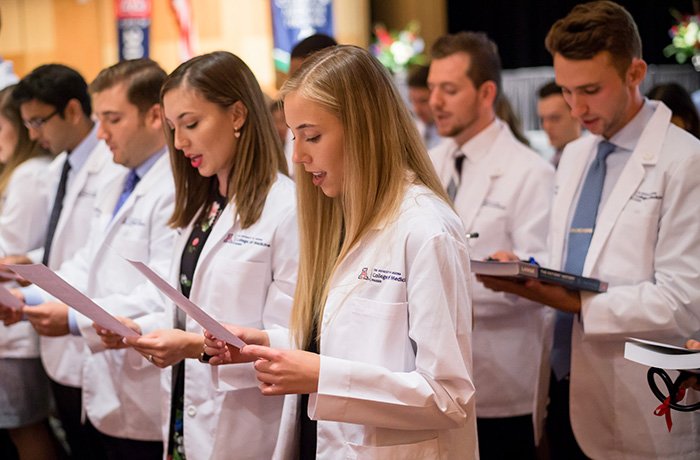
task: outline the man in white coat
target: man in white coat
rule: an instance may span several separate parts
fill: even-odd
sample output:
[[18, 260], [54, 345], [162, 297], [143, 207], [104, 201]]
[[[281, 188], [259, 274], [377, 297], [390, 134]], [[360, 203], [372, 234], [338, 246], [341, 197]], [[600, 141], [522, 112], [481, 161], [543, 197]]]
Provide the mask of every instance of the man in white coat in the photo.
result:
[[[497, 250], [505, 248], [525, 259], [532, 257], [541, 262], [544, 258], [554, 171], [546, 161], [516, 139], [506, 124], [495, 116], [494, 105], [501, 88], [500, 61], [495, 44], [483, 33], [463, 32], [438, 38], [431, 51], [432, 59], [428, 79], [431, 106], [440, 135], [450, 138], [430, 151], [434, 165], [468, 231], [479, 235], [470, 241], [471, 258], [484, 259]], [[473, 294], [475, 325], [473, 333], [474, 374], [477, 394], [476, 406], [480, 453], [482, 458], [534, 458], [535, 442], [532, 416], [535, 404], [535, 390], [542, 351], [544, 316], [542, 306], [524, 299], [490, 291], [475, 282]]]
[[[174, 186], [162, 128], [159, 91], [166, 74], [155, 62], [144, 59], [122, 62], [103, 70], [90, 87], [99, 124], [98, 135], [108, 144], [115, 162], [128, 167], [121, 175], [104, 185], [96, 201], [91, 231], [82, 249], [60, 267], [58, 274], [112, 314], [134, 318], [162, 309], [162, 303], [139, 272], [132, 268], [123, 258], [141, 260], [163, 275], [168, 272], [175, 231], [168, 226], [174, 203]], [[160, 423], [159, 391], [160, 371], [156, 366], [133, 366], [130, 358], [140, 363], [143, 359], [131, 350], [105, 350], [90, 320], [35, 288], [23, 290], [25, 302], [33, 307], [25, 307], [24, 312], [39, 334], [48, 336], [81, 335], [91, 350], [83, 365], [83, 404], [87, 417], [98, 430], [108, 459], [161, 459], [163, 450]]]
[[[2, 259], [0, 263], [42, 263], [55, 270], [85, 243], [98, 191], [101, 187], [122, 172], [123, 168], [113, 163], [106, 145], [97, 138], [97, 128], [91, 118], [92, 106], [86, 82], [78, 72], [64, 65], [51, 64], [38, 67], [20, 81], [12, 95], [20, 106], [22, 117], [31, 137], [57, 156], [49, 167], [44, 186], [33, 192], [47, 196], [49, 223], [43, 247], [27, 254], [19, 254], [11, 248], [5, 248], [10, 255]], [[43, 364], [50, 379], [58, 415], [65, 433], [73, 458], [103, 458], [98, 434], [90, 423], [81, 423], [82, 406], [81, 395], [82, 365], [86, 351], [82, 338], [66, 337], [41, 337], [41, 355]]]
[[[556, 308], [551, 361], [552, 369], [547, 427], [553, 458], [663, 459], [696, 459], [700, 448], [700, 413], [677, 414], [670, 434], [663, 419], [651, 415], [658, 403], [646, 385], [646, 368], [623, 359], [624, 338], [634, 336], [681, 345], [700, 329], [700, 229], [697, 204], [700, 199], [700, 142], [670, 123], [671, 113], [665, 105], [645, 100], [638, 89], [646, 74], [646, 64], [641, 58], [641, 41], [634, 21], [627, 11], [613, 2], [598, 2], [576, 6], [568, 16], [554, 24], [545, 43], [553, 56], [556, 80], [574, 114], [592, 134], [566, 146], [559, 166], [550, 229], [551, 266], [609, 282], [608, 292], [596, 294], [530, 281], [522, 285], [491, 278], [485, 281], [490, 287], [515, 293]], [[545, 378], [541, 396], [547, 398]]]

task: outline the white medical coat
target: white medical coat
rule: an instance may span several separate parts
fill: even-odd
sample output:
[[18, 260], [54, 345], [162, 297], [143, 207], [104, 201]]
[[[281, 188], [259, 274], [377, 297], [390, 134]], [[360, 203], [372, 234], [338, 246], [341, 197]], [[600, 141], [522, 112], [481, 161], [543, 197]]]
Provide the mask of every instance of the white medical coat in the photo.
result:
[[[166, 224], [174, 211], [174, 187], [168, 155], [161, 156], [144, 176], [116, 214], [112, 217], [114, 207], [121, 193], [128, 171], [124, 171], [112, 181], [102, 186], [92, 221], [92, 230], [83, 247], [73, 258], [62, 265], [58, 273], [63, 278], [115, 316], [136, 317], [164, 309], [158, 297], [150, 296], [151, 288], [142, 274], [128, 264], [122, 257], [142, 261], [161, 274], [167, 274], [175, 231]], [[78, 314], [77, 319], [82, 336], [92, 352], [84, 358], [82, 379], [83, 405], [88, 418], [99, 431], [114, 437], [148, 441], [161, 440], [160, 425], [159, 389], [160, 371], [155, 365], [136, 369], [128, 363], [129, 358], [143, 360], [134, 350], [105, 350], [101, 341], [92, 327], [92, 320]]]
[[[63, 209], [55, 230], [48, 267], [55, 270], [59, 268], [63, 262], [70, 259], [85, 243], [88, 237], [98, 193], [106, 184], [125, 172], [125, 168], [112, 162], [112, 153], [104, 142], [100, 141], [90, 154], [86, 162], [71, 180], [63, 200]], [[40, 337], [41, 356], [44, 367], [48, 375], [55, 381], [66, 386], [81, 387], [83, 362], [88, 352], [81, 337], [63, 336], [61, 337]], [[51, 163], [43, 192], [48, 195], [46, 215], [50, 216], [63, 165], [67, 156], [63, 152]], [[43, 247], [28, 254], [35, 263], [41, 263], [43, 255]]]
[[[421, 185], [407, 188], [399, 216], [369, 232], [341, 263], [332, 279], [322, 320], [320, 350], [321, 357], [318, 392], [309, 396], [308, 416], [318, 421], [317, 459], [465, 459], [478, 458], [474, 406], [474, 390], [471, 374], [471, 304], [469, 288], [469, 261], [463, 226], [450, 207]], [[284, 425], [289, 432], [296, 428], [293, 423]], [[285, 458], [293, 458], [294, 451], [290, 450]]]
[[[19, 165], [14, 171], [0, 200], [0, 251], [6, 254], [24, 254], [43, 245], [49, 216], [46, 212], [48, 197], [41, 190], [41, 185], [45, 178], [50, 159], [45, 156], [27, 160]], [[39, 338], [29, 322], [21, 322], [7, 328], [0, 322], [0, 358], [39, 358]]]
[[[296, 284], [298, 261], [298, 236], [295, 187], [292, 180], [279, 173], [269, 192], [260, 219], [250, 227], [242, 229], [236, 215], [235, 204], [231, 201], [220, 215], [202, 249], [192, 281], [190, 299], [220, 322], [261, 329], [287, 328]], [[189, 359], [185, 361], [184, 422], [184, 445], [188, 460], [237, 458], [253, 460], [271, 458], [276, 445], [284, 396], [262, 396], [252, 363], [223, 366], [219, 370], [226, 384], [214, 382], [211, 366]], [[172, 368], [162, 370], [161, 419], [163, 439], [168, 440], [171, 410]], [[179, 287], [180, 260], [195, 222], [181, 230], [174, 247], [170, 278], [171, 284]], [[202, 327], [188, 316], [186, 331], [202, 334]], [[173, 328], [175, 313], [171, 306], [167, 324], [161, 326]]]
[[[584, 453], [593, 458], [618, 459], [696, 459], [700, 450], [700, 413], [673, 413], [673, 430], [669, 434], [663, 419], [652, 414], [659, 403], [646, 384], [647, 367], [623, 359], [624, 337], [634, 336], [682, 345], [686, 338], [700, 331], [700, 217], [697, 204], [700, 200], [700, 142], [670, 123], [671, 112], [664, 104], [654, 103], [656, 108], [609, 197], [600, 211], [582, 274], [610, 282], [609, 292], [601, 294], [581, 293], [582, 311], [573, 328], [570, 394], [570, 407], [573, 432]], [[552, 267], [562, 267], [566, 232], [577, 189], [582, 181], [591, 157], [595, 155], [598, 136], [589, 136], [567, 145], [557, 173], [555, 198], [550, 229]], [[541, 400], [546, 399], [548, 379], [542, 379]]]
[[[473, 259], [484, 259], [499, 250], [512, 251], [522, 258], [534, 257], [541, 264], [546, 265], [546, 241], [553, 188], [554, 170], [550, 164], [515, 138], [506, 124], [496, 118], [495, 122], [498, 133], [486, 152], [480, 152], [477, 161], [464, 160], [461, 184], [456, 196], [454, 205], [468, 232], [479, 232], [478, 238], [470, 239], [470, 254]], [[475, 314], [475, 325], [473, 336], [474, 375], [476, 388], [476, 407], [478, 417], [510, 417], [535, 413], [535, 390], [540, 370], [544, 339], [544, 310], [542, 306], [520, 297], [489, 290], [475, 280], [473, 292], [473, 306]], [[453, 153], [458, 147], [451, 138], [429, 152], [444, 187], [449, 184], [454, 167]]]

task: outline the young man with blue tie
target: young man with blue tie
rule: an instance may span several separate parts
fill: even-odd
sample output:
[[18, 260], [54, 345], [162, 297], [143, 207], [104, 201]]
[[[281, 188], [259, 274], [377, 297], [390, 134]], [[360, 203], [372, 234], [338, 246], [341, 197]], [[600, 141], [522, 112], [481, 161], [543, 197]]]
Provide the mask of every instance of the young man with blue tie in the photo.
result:
[[546, 401], [549, 380], [548, 432], [552, 458], [599, 458], [672, 459], [695, 458], [700, 450], [700, 414], [694, 413], [675, 418], [673, 431], [669, 433], [663, 420], [651, 415], [658, 403], [646, 386], [646, 368], [623, 359], [624, 337], [633, 336], [682, 345], [687, 337], [700, 330], [700, 225], [696, 207], [700, 197], [700, 141], [670, 123], [672, 113], [665, 105], [644, 99], [639, 88], [646, 74], [637, 27], [628, 11], [613, 2], [606, 1], [577, 5], [567, 17], [554, 23], [545, 42], [554, 59], [555, 77], [572, 112], [592, 134], [567, 145], [558, 170], [550, 230], [550, 267], [606, 281], [611, 285], [606, 293], [575, 291], [534, 281], [519, 284], [491, 277], [481, 277], [488, 287], [520, 295], [555, 308], [550, 376], [541, 385], [541, 401]]

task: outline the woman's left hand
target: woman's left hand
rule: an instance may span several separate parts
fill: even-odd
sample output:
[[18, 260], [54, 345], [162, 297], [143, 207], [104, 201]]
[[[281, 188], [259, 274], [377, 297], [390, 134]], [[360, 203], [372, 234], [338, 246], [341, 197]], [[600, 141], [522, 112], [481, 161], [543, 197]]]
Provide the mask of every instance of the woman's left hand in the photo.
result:
[[146, 358], [148, 361], [161, 368], [165, 368], [177, 363], [186, 358], [198, 358], [204, 347], [204, 338], [202, 335], [184, 331], [179, 329], [161, 329], [142, 336], [134, 337], [125, 337], [124, 342], [132, 347]]
[[320, 367], [320, 355], [313, 353], [299, 350], [277, 349], [256, 345], [248, 345], [241, 349], [241, 354], [257, 358], [254, 364], [258, 380], [262, 382], [260, 386], [261, 392], [265, 395], [302, 394], [317, 393]]

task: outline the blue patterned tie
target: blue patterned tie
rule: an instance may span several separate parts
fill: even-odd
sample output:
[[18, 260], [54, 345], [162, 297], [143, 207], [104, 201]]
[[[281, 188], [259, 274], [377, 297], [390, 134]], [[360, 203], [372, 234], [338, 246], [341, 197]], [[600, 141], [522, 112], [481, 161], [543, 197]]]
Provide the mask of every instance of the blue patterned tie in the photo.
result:
[[[577, 206], [571, 225], [568, 238], [567, 255], [564, 271], [574, 274], [581, 275], [594, 230], [606, 172], [606, 157], [615, 150], [615, 146], [608, 141], [602, 140], [598, 146], [597, 155], [588, 172], [580, 194]], [[553, 348], [550, 360], [551, 366], [557, 380], [561, 380], [570, 373], [571, 349], [571, 337], [574, 314], [557, 310], [555, 323]]]
[[113, 217], [114, 217], [133, 191], [140, 179], [135, 170], [131, 170], [127, 176], [124, 185], [122, 192], [117, 202], [113, 211]]

